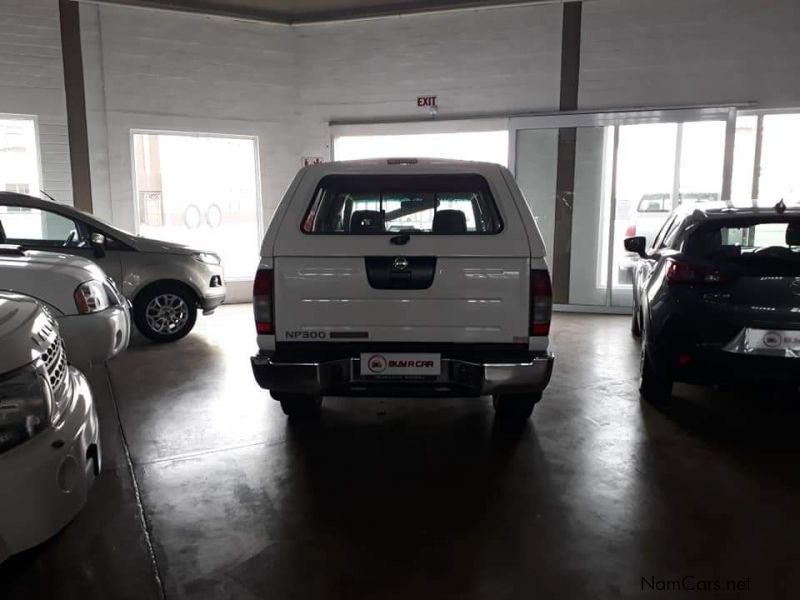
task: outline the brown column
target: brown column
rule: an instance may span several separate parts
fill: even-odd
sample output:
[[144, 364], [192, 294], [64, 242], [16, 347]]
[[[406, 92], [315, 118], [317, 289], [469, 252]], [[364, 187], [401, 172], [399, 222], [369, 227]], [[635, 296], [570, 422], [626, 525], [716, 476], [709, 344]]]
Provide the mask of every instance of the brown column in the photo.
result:
[[[577, 128], [560, 128], [558, 142], [553, 253], [553, 298], [555, 303], [564, 304], [569, 303], [569, 291], [572, 223], [576, 151]], [[570, 2], [563, 5], [560, 99], [560, 111], [576, 111], [578, 104], [582, 2]]]
[[75, 207], [88, 212], [92, 212], [92, 203], [88, 137], [87, 127], [84, 82], [79, 15], [79, 4], [71, 0], [59, 0], [61, 40], [66, 100], [67, 117], [73, 197]]

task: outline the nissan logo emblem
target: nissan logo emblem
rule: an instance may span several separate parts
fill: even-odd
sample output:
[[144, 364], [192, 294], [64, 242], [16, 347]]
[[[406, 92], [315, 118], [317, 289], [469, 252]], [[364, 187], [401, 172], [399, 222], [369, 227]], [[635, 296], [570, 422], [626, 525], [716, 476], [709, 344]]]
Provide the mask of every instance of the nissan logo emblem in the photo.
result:
[[796, 295], [800, 296], [800, 278], [795, 278], [790, 284], [790, 291], [795, 295]]
[[402, 257], [396, 257], [393, 262], [393, 268], [400, 271], [404, 270], [408, 267], [409, 263], [408, 258]]

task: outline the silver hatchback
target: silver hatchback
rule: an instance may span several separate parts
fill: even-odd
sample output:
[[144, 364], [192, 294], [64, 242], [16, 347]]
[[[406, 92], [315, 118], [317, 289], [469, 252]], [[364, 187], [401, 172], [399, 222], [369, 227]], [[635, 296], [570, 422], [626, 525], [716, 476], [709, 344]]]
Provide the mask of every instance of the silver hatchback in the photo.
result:
[[221, 261], [218, 255], [178, 244], [141, 237], [124, 231], [70, 206], [18, 193], [0, 192], [0, 243], [19, 245], [25, 249], [55, 251], [82, 256], [94, 261], [117, 282], [122, 294], [132, 302], [134, 322], [141, 333], [157, 342], [175, 341], [189, 333], [195, 324], [198, 308], [210, 315], [226, 298]]

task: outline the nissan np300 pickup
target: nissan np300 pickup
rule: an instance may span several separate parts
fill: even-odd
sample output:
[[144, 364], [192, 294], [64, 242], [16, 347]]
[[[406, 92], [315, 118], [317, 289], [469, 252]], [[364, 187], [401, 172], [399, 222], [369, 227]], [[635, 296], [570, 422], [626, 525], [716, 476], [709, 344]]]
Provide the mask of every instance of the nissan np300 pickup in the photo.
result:
[[509, 170], [495, 164], [442, 160], [386, 159], [313, 165], [300, 170], [275, 211], [264, 240], [254, 286], [254, 307], [259, 353], [251, 359], [255, 378], [277, 400], [290, 418], [312, 416], [319, 411], [323, 396], [492, 396], [498, 417], [527, 420], [549, 381], [554, 361], [549, 346], [552, 297], [544, 244], [531, 211]]

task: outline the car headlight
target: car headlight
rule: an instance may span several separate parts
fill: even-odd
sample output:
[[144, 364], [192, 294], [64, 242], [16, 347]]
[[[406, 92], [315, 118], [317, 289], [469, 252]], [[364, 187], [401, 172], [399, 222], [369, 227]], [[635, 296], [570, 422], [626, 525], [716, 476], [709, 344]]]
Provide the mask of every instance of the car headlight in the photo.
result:
[[214, 265], [221, 265], [221, 260], [218, 254], [201, 252], [199, 253], [193, 254], [194, 259], [205, 264]]
[[87, 314], [102, 311], [110, 306], [110, 302], [103, 282], [98, 280], [90, 280], [80, 285], [76, 290], [74, 294], [77, 309], [80, 314]]
[[53, 416], [53, 396], [42, 359], [36, 361], [0, 379], [0, 454], [30, 439], [49, 425]]

